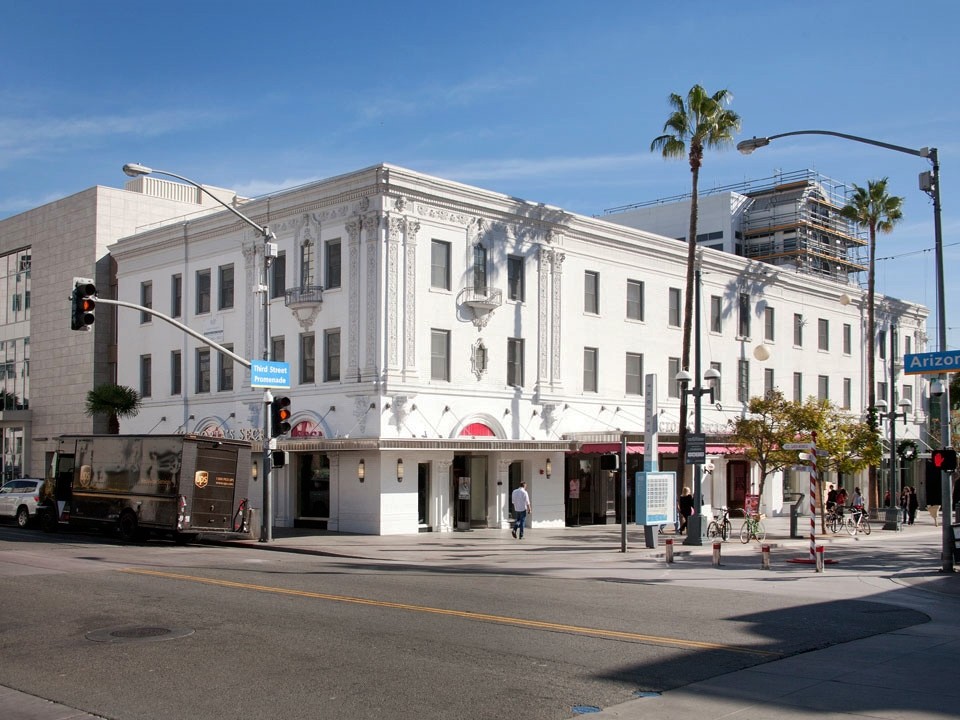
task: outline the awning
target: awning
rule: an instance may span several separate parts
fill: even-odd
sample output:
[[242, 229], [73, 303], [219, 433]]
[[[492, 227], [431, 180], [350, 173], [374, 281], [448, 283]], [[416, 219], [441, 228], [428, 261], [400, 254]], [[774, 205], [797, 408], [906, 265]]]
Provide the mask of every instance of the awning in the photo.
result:
[[[619, 454], [622, 446], [618, 443], [585, 443], [580, 446], [579, 453], [586, 454]], [[740, 454], [743, 450], [739, 445], [717, 444], [706, 445], [706, 455]], [[658, 447], [658, 454], [676, 454], [678, 450], [678, 445], [674, 443], [660, 443]], [[633, 443], [627, 445], [627, 454], [644, 454], [644, 444]]]

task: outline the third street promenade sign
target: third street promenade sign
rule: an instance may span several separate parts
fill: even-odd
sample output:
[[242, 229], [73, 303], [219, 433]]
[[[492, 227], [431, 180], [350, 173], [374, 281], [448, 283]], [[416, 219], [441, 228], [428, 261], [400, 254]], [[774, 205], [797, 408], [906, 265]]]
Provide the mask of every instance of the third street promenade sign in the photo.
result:
[[950, 350], [946, 351], [911, 354], [904, 354], [904, 366], [903, 373], [908, 374], [939, 374], [960, 371], [960, 350]]

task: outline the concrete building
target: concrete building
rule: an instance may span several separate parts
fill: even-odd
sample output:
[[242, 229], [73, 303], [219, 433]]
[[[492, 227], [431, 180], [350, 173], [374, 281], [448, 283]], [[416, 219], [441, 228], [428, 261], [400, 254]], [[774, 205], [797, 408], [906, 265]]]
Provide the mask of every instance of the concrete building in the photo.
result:
[[[506, 526], [510, 518], [509, 493], [523, 479], [531, 492], [535, 527], [618, 520], [619, 482], [605, 459], [622, 432], [643, 433], [645, 412], [644, 377], [656, 375], [662, 466], [675, 469], [679, 392], [673, 378], [679, 370], [686, 245], [665, 229], [662, 236], [604, 218], [592, 218], [388, 165], [379, 165], [244, 203], [242, 213], [276, 233], [279, 250], [262, 293], [263, 241], [256, 232], [226, 211], [169, 222], [129, 235], [109, 248], [117, 266], [117, 298], [168, 313], [246, 359], [263, 357], [262, 301], [267, 296], [270, 309], [270, 356], [291, 364], [292, 398], [292, 433], [279, 442], [289, 461], [275, 472], [275, 523], [377, 534]], [[748, 398], [779, 386], [788, 398], [825, 397], [855, 413], [862, 412], [863, 293], [845, 274], [809, 272], [740, 255], [725, 247], [703, 249], [703, 365], [720, 371], [716, 403], [703, 411], [711, 470], [704, 484], [707, 503], [735, 505], [756, 484], [755, 472], [725, 439], [729, 421], [744, 411]], [[248, 370], [151, 315], [122, 310], [118, 316], [118, 382], [141, 390], [145, 401], [140, 415], [124, 423], [122, 432], [195, 432], [262, 442], [263, 391], [251, 388]], [[887, 306], [917, 350], [924, 349], [926, 308], [891, 300]], [[784, 495], [807, 480], [789, 477], [768, 482], [762, 506], [769, 513], [785, 511]], [[922, 383], [916, 394], [911, 423], [923, 422]], [[642, 466], [640, 451], [628, 455], [628, 477]]]

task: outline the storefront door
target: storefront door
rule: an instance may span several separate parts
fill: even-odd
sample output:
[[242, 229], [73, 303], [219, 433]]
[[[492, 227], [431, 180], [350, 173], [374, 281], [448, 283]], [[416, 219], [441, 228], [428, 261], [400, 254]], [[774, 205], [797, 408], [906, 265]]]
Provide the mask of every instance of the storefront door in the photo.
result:
[[330, 516], [330, 472], [329, 459], [325, 454], [317, 453], [303, 453], [298, 455], [297, 480], [297, 520], [327, 520]]

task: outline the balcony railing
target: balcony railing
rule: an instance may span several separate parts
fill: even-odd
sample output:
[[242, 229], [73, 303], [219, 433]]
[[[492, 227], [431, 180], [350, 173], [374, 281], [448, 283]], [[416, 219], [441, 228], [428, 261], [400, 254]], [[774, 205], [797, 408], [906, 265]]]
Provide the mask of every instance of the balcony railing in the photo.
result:
[[285, 305], [290, 308], [314, 307], [320, 305], [322, 301], [323, 287], [318, 285], [308, 285], [285, 290]]
[[502, 305], [502, 292], [499, 288], [487, 287], [476, 288], [471, 286], [463, 290], [461, 296], [463, 303], [471, 308], [483, 310], [492, 310]]

